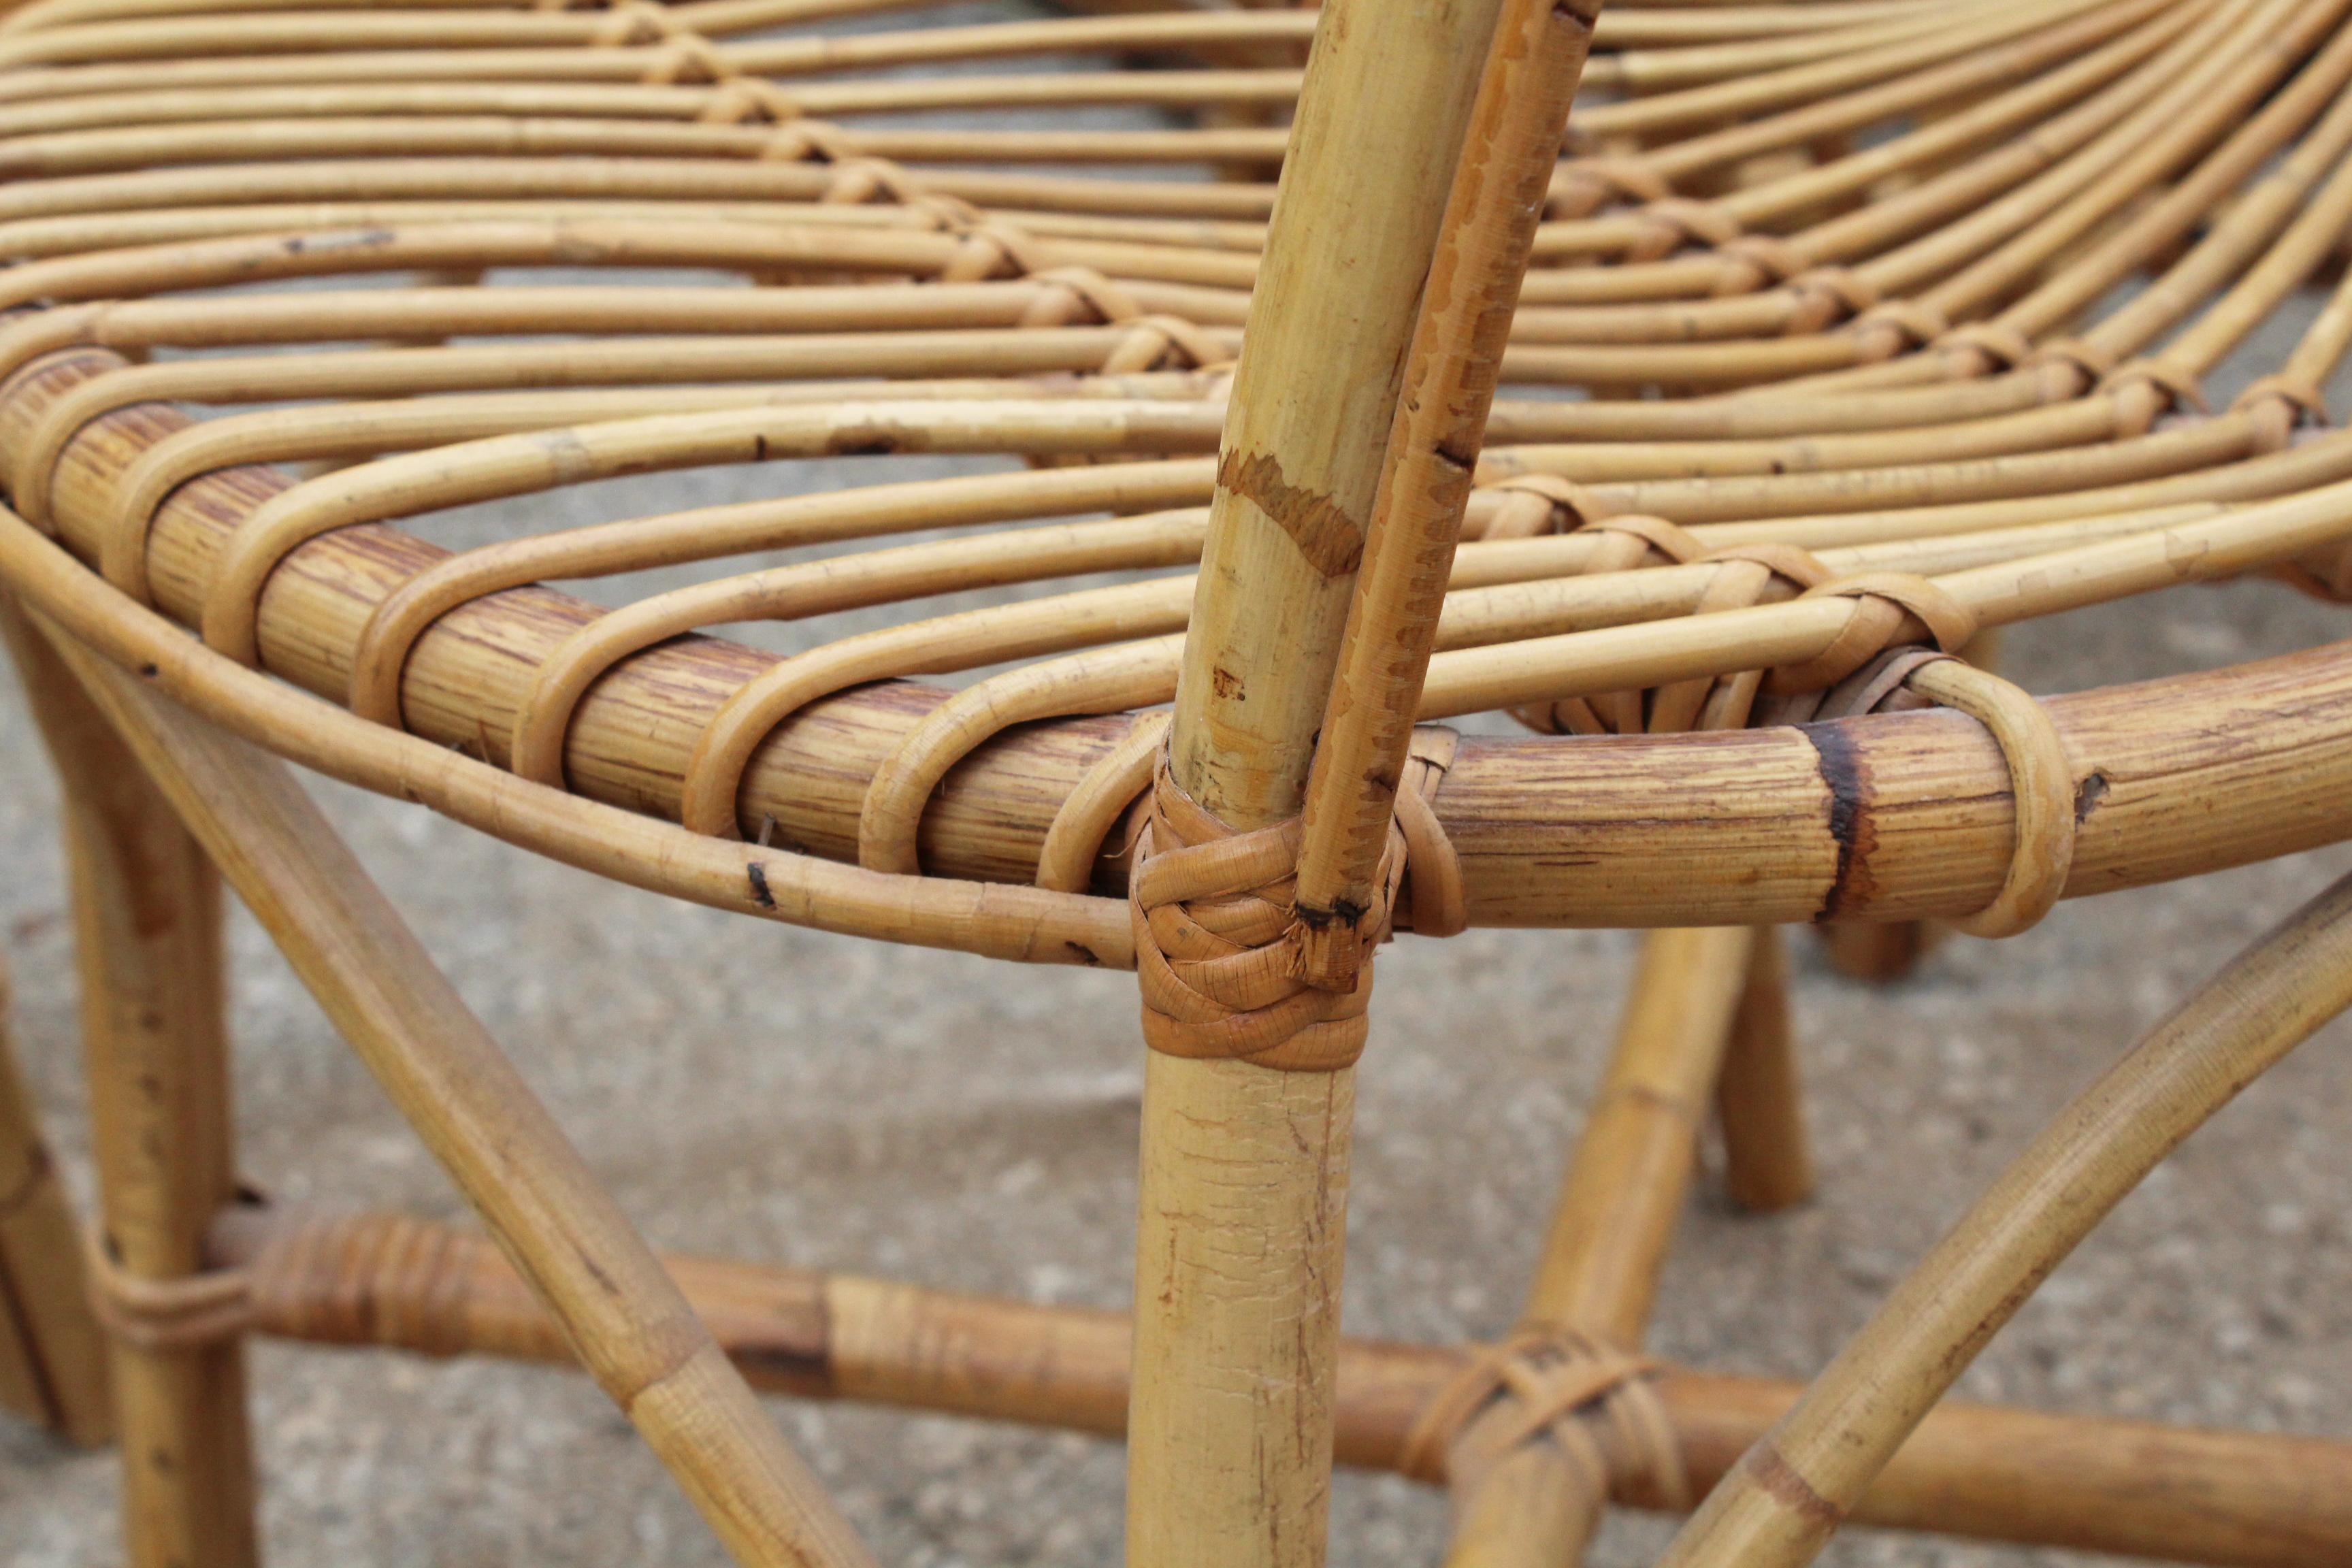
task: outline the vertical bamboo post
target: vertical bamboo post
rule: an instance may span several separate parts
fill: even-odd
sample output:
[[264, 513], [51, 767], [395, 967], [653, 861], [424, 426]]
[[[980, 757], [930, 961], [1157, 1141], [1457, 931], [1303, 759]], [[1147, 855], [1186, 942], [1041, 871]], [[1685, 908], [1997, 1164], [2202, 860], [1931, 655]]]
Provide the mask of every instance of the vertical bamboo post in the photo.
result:
[[[1297, 813], [1377, 485], [1409, 343], [1495, 11], [1494, 0], [1335, 0], [1324, 8], [1306, 74], [1234, 390], [1171, 733], [1172, 779], [1206, 810], [1236, 830], [1260, 828]], [[1286, 1073], [1236, 1060], [1186, 1060], [1154, 1051], [1148, 1057], [1140, 1165], [1135, 1373], [1130, 1402], [1127, 1558], [1132, 1568], [1317, 1568], [1326, 1531], [1353, 1072]]]
[[82, 1258], [73, 1217], [40, 1128], [37, 1111], [21, 1073], [9, 1032], [10, 976], [0, 963], [0, 1406], [50, 1427], [78, 1445], [101, 1445], [111, 1434], [106, 1344], [86, 1299]]
[[1732, 1202], [1752, 1213], [1774, 1213], [1803, 1202], [1813, 1192], [1814, 1172], [1803, 1115], [1801, 1077], [1788, 1011], [1785, 949], [1778, 928], [1765, 927], [1754, 931], [1744, 987], [1732, 1021], [1716, 1097], [1726, 1151], [1726, 1188]]
[[1670, 1544], [1659, 1568], [1798, 1568], [1811, 1563], [1912, 1432], [2038, 1285], [2153, 1167], [2245, 1087], [2352, 1002], [2352, 876], [2320, 894], [2200, 988], [2064, 1109], [1909, 1275], [1780, 1421], [1751, 1447]]
[[[104, 1244], [128, 1273], [159, 1280], [198, 1271], [207, 1224], [235, 1193], [218, 877], [209, 860], [64, 667], [10, 605], [0, 623], [61, 780]], [[242, 1346], [234, 1342], [198, 1348], [146, 1351], [116, 1342], [110, 1366], [124, 1469], [123, 1514], [128, 1560], [139, 1568], [241, 1568], [258, 1560]]]
[[[1569, 1164], [1519, 1327], [1522, 1332], [1567, 1329], [1604, 1346], [1634, 1351], [1644, 1337], [1660, 1269], [1696, 1167], [1697, 1134], [1744, 987], [1752, 933], [1748, 928], [1663, 929], [1646, 935], [1608, 1073]], [[1457, 1475], [1447, 1568], [1566, 1568], [1578, 1561], [1607, 1500], [1608, 1475], [1546, 1433], [1496, 1455], [1475, 1420], [1455, 1436], [1452, 1453], [1481, 1458]], [[1507, 1426], [1517, 1413], [1506, 1403], [1494, 1415]]]
[[1350, 976], [1370, 950], [1359, 925], [1381, 904], [1375, 889], [1438, 620], [1520, 289], [1591, 37], [1599, 0], [1505, 0], [1493, 33], [1420, 311], [1306, 794], [1296, 901], [1307, 972], [1328, 982]]
[[1521, 1321], [1525, 1326], [1563, 1325], [1626, 1350], [1643, 1343], [1664, 1258], [1696, 1168], [1697, 1137], [1745, 987], [1753, 933], [1748, 927], [1663, 929], [1647, 933], [1610, 1067], [1566, 1173]]
[[179, 710], [99, 657], [55, 633], [58, 658], [126, 742], [124, 763], [203, 844], [335, 1026], [478, 1211], [564, 1331], [585, 1367], [620, 1407], [742, 1568], [871, 1568], [874, 1561], [802, 1465], [667, 1274], [313, 803], [282, 764]]

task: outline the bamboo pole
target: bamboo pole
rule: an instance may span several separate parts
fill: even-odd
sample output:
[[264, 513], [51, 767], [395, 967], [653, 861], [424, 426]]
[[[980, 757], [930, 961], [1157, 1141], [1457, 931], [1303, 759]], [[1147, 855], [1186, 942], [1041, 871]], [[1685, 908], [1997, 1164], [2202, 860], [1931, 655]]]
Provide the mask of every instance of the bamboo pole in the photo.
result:
[[1747, 927], [1660, 930], [1646, 936], [1606, 1078], [1601, 1086], [1561, 1189], [1521, 1321], [1528, 1326], [1570, 1326], [1630, 1350], [1642, 1344], [1666, 1247], [1695, 1170], [1697, 1135], [1743, 994], [1754, 939]]
[[2271, 1066], [2352, 1003], [2352, 878], [2326, 889], [2195, 992], [2058, 1117], [1915, 1269], [1774, 1429], [1755, 1443], [1668, 1549], [1661, 1568], [1795, 1568], [1811, 1562], [1878, 1472], [1973, 1359], [2082, 1238], [2173, 1149]]
[[1346, 981], [1368, 958], [1363, 921], [1383, 902], [1376, 888], [1423, 685], [1532, 243], [1590, 44], [1599, 5], [1508, 0], [1499, 9], [1426, 280], [1356, 574], [1306, 790], [1295, 906], [1302, 925], [1304, 969], [1326, 984]]
[[[1698, 1133], [1742, 996], [1755, 934], [1747, 927], [1659, 930], [1645, 938], [1611, 1061], [1564, 1177], [1518, 1330], [1523, 1334], [1567, 1330], [1600, 1345], [1634, 1352], [1643, 1341], [1660, 1270], [1696, 1168]], [[1507, 1396], [1467, 1422], [1452, 1436], [1454, 1523], [1445, 1560], [1448, 1568], [1562, 1568], [1579, 1562], [1608, 1496], [1611, 1466], [1569, 1449], [1549, 1427], [1497, 1453], [1491, 1428], [1515, 1428], [1519, 1401]]]
[[789, 1448], [646, 1247], [289, 772], [166, 703], [59, 633], [51, 646], [128, 745], [123, 772], [153, 782], [170, 804], [153, 821], [185, 820], [406, 1118], [511, 1252], [599, 1384], [630, 1418], [739, 1563], [857, 1568], [874, 1562]]
[[[1757, 927], [1717, 1083], [1717, 1108], [1725, 1146], [1727, 1194], [1734, 1204], [1752, 1213], [1775, 1213], [1802, 1203], [1814, 1190], [1813, 1164], [1803, 1114], [1801, 1076], [1789, 1015], [1785, 951], [1779, 928]], [[1916, 931], [1916, 923], [1898, 926], [1834, 926], [1830, 931]]]
[[[205, 1226], [236, 1193], [225, 1005], [219, 880], [212, 864], [66, 668], [10, 603], [0, 613], [0, 625], [61, 782], [104, 1246], [125, 1272], [144, 1280], [180, 1279], [200, 1269]], [[116, 1336], [110, 1350], [115, 1425], [124, 1458], [122, 1511], [126, 1555], [135, 1568], [247, 1568], [258, 1561], [242, 1344], [236, 1340], [194, 1348], [145, 1349]]]
[[[1491, 0], [1404, 7], [1338, 0], [1322, 10], [1234, 383], [1169, 752], [1173, 781], [1215, 819], [1244, 832], [1293, 816], [1299, 807], [1412, 332], [1496, 10]], [[1178, 1058], [1154, 1050], [1147, 1059], [1139, 1217], [1135, 1375], [1130, 1405], [1127, 1555], [1134, 1568], [1319, 1568], [1324, 1554], [1353, 1071], [1288, 1073], [1238, 1060]]]
[[107, 1342], [88, 1303], [79, 1238], [70, 1206], [39, 1125], [37, 1110], [24, 1079], [9, 1027], [10, 983], [5, 965], [0, 963], [0, 1407], [43, 1425], [79, 1446], [100, 1446], [112, 1435]]
[[[2222, 1432], [1946, 1402], [1931, 1411], [1856, 1506], [1854, 1522], [2240, 1568], [2335, 1568], [2352, 1549], [2352, 1443], [2271, 1433]], [[1130, 1329], [1127, 1313], [948, 1293], [905, 1283], [672, 1254], [662, 1261], [754, 1387], [796, 1398], [835, 1399], [1118, 1436], [1127, 1415]], [[436, 1356], [486, 1355], [569, 1364], [574, 1357], [558, 1325], [488, 1238], [398, 1214], [326, 1215], [242, 1208], [224, 1212], [213, 1225], [210, 1262], [252, 1270], [259, 1333], [322, 1344], [395, 1348]], [[1339, 1345], [1337, 1454], [1347, 1465], [1396, 1468], [1417, 1414], [1463, 1367], [1462, 1349], [1346, 1338]], [[1801, 1384], [1665, 1366], [1654, 1382], [1696, 1485], [1712, 1486], [1802, 1392]], [[1655, 1500], [1621, 1484], [1613, 1501], [1651, 1508]]]

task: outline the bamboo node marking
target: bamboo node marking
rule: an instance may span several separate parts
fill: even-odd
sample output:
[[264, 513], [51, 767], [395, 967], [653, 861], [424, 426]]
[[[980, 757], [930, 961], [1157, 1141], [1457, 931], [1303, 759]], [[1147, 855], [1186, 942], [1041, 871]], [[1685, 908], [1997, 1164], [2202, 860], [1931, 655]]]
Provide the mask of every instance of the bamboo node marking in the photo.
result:
[[1333, 497], [1289, 483], [1276, 458], [1270, 453], [1244, 454], [1234, 450], [1220, 459], [1217, 486], [1248, 500], [1287, 534], [1314, 568], [1327, 579], [1354, 573], [1361, 553], [1366, 530]]
[[1766, 722], [1797, 724], [1940, 705], [1967, 713], [1990, 731], [2010, 776], [2016, 824], [2011, 861], [1995, 899], [1979, 912], [1948, 922], [1967, 933], [1992, 939], [2019, 933], [2043, 919], [2063, 890], [2081, 823], [2109, 786], [2095, 772], [2078, 784], [2071, 756], [2044, 707], [2017, 686], [1947, 652], [1914, 646], [1888, 648], [1861, 665], [1832, 688], [1786, 699], [1773, 706]]

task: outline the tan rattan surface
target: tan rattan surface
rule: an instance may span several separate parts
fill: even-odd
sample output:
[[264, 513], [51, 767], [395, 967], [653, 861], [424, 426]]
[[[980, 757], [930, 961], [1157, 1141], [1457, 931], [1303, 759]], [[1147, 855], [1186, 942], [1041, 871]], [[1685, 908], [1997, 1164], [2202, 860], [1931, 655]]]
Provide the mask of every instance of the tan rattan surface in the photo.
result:
[[[1307, 16], [1263, 12], [1034, 16], [931, 28], [917, 15], [822, 37], [799, 26], [856, 6], [693, 5], [608, 11], [119, 8], [41, 4], [11, 17], [0, 79], [0, 245], [13, 258], [0, 455], [13, 503], [111, 585], [94, 616], [150, 605], [217, 649], [396, 729], [586, 798], [892, 874], [1034, 881], [1047, 840], [1108, 839], [1090, 882], [1118, 887], [1120, 718], [1171, 696], [1191, 588], [1181, 574], [1045, 593], [1058, 578], [1180, 568], [1192, 558]], [[2327, 4], [2107, 4], [1627, 9], [1605, 19], [1517, 315], [1425, 700], [1428, 719], [1507, 707], [1562, 731], [1687, 728], [1696, 710], [1605, 695], [1776, 666], [1823, 679], [1927, 627], [1882, 597], [1782, 604], [1811, 579], [1884, 571], [1932, 577], [1985, 626], [2200, 577], [2265, 569], [2334, 592], [2352, 461], [2319, 393], [2352, 333], [2352, 304], [2308, 310], [2352, 207], [2352, 35]], [[1971, 911], [2009, 874], [1995, 811], [1916, 874], [1894, 854], [1865, 900], [1809, 865], [1747, 903], [1657, 891], [1596, 904], [1591, 882], [1526, 868], [1593, 817], [1599, 855], [1696, 859], [1718, 850], [1696, 825], [1640, 830], [1580, 787], [1590, 742], [1471, 740], [1434, 804], [1461, 854], [1470, 920], [1526, 923]], [[1031, 470], [741, 504], [523, 537], [449, 558], [401, 526], [430, 511], [653, 468], [913, 450], [1009, 455]], [[2079, 773], [2118, 777], [2140, 760], [2087, 737], [2211, 705], [2240, 711], [2260, 749], [2262, 690], [2331, 691], [2340, 661], [2324, 650], [2294, 669], [2092, 696], [2057, 710]], [[2086, 826], [2074, 890], [2243, 858], [2250, 845], [2217, 841], [2176, 868], [2147, 858], [2126, 791]], [[776, 663], [708, 629], [901, 604], [903, 624]], [[2002, 771], [1964, 728], [1861, 721], [1856, 743], [1907, 741], [1893, 798], [1922, 770]], [[2206, 409], [2199, 382], [2280, 311], [2309, 320], [2292, 354], [2227, 409]], [[708, 579], [611, 614], [539, 584], [692, 562]], [[1747, 743], [1710, 734], [1608, 760], [1657, 782], [1702, 774]], [[1108, 957], [1077, 902], [1052, 892], [1034, 907], [1064, 942], [970, 938], [983, 950]], [[730, 576], [730, 557], [853, 540], [865, 549]], [[931, 616], [932, 595], [1009, 584], [1028, 591], [1004, 608]], [[2298, 842], [2337, 836], [2342, 809], [2303, 802], [2271, 826]], [[1063, 117], [1099, 104], [1145, 105], [1162, 128], [1107, 132]], [[1552, 829], [1497, 819], [1491, 794], [1517, 788]], [[952, 698], [908, 679], [1007, 664]], [[824, 921], [906, 936], [856, 900]], [[710, 282], [636, 281], [644, 268], [703, 269]], [[1806, 770], [1792, 751], [1763, 786], [1789, 791]], [[903, 129], [932, 109], [957, 112], [955, 130]], [[1706, 558], [1769, 544], [1773, 565]]]

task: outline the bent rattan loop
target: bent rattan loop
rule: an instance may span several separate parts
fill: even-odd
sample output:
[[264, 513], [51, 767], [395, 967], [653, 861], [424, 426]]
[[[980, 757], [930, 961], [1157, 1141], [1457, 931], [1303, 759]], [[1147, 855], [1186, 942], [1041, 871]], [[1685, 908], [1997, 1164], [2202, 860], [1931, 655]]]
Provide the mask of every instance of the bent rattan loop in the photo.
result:
[[1574, 159], [1561, 163], [1554, 179], [1548, 205], [1549, 215], [1559, 219], [1583, 217], [1612, 202], [1652, 203], [1672, 198], [1672, 185], [1642, 158], [1632, 156], [1593, 155]]
[[2071, 868], [2076, 835], [2076, 782], [2065, 744], [2043, 706], [2016, 685], [1956, 658], [1925, 659], [1905, 676], [1910, 689], [1969, 715], [1986, 726], [2000, 747], [2011, 776], [2015, 812], [2015, 848], [1998, 896], [1983, 910], [1951, 922], [1959, 930], [1979, 937], [1996, 938], [2018, 934], [2037, 923], [2056, 902]]
[[1955, 652], [1976, 635], [1976, 613], [1931, 580], [1911, 573], [1871, 572], [1822, 583], [1807, 590], [1805, 597], [1844, 597], [1855, 600], [1854, 611], [1829, 647], [1813, 658], [1773, 671], [1768, 689], [1776, 692], [1805, 691], [1835, 685], [1894, 641], [1906, 619], [1916, 619], [1940, 651]]
[[[2005, 370], [2023, 366], [2035, 358], [2036, 351], [2031, 340], [2017, 328], [1997, 321], [1968, 322], [1937, 335], [1928, 346], [1950, 355], [1974, 354], [1994, 369]], [[2095, 373], [2088, 378], [2096, 381]]]
[[2158, 357], [2142, 357], [2123, 363], [2105, 376], [2098, 384], [2097, 391], [2116, 395], [2138, 385], [2150, 388], [2158, 395], [2157, 410], [2185, 407], [2205, 416], [2211, 412], [2197, 376]]
[[1849, 316], [1858, 317], [1880, 305], [1880, 291], [1859, 273], [1842, 266], [1822, 266], [1800, 272], [1789, 279], [1789, 286], [1799, 298], [1799, 309], [1793, 313], [1786, 331], [1791, 335], [1822, 331], [1837, 320]]
[[1770, 285], [1789, 282], [1805, 270], [1809, 260], [1801, 249], [1774, 236], [1750, 233], [1738, 236], [1717, 248], [1725, 264], [1711, 292], [1717, 297], [1739, 295]]
[[740, 124], [762, 122], [783, 127], [804, 119], [799, 104], [777, 84], [763, 78], [738, 75], [719, 83], [696, 118], [699, 123]]
[[1610, 515], [1611, 508], [1597, 493], [1563, 477], [1550, 474], [1528, 474], [1509, 477], [1490, 487], [1509, 498], [1489, 523], [1483, 537], [1496, 539], [1571, 532], [1599, 521]]
[[1031, 281], [1051, 286], [1021, 317], [1022, 326], [1060, 326], [1084, 321], [1088, 312], [1100, 324], [1119, 324], [1140, 319], [1145, 313], [1133, 297], [1093, 268], [1064, 267], [1032, 273]]
[[1861, 311], [1851, 325], [1857, 341], [1856, 358], [1864, 363], [1887, 360], [1906, 352], [1928, 346], [1954, 330], [1946, 313], [1927, 301], [1912, 299], [1880, 300]]
[[116, 1261], [105, 1239], [94, 1232], [84, 1232], [85, 1279], [92, 1312], [110, 1336], [124, 1345], [144, 1352], [184, 1350], [238, 1338], [252, 1325], [251, 1278], [245, 1268], [204, 1271], [168, 1279], [148, 1279], [133, 1274]]
[[2309, 380], [2277, 372], [2256, 378], [2231, 402], [2231, 412], [2249, 415], [2254, 422], [2254, 447], [2265, 454], [2285, 450], [2300, 430], [2327, 427], [2332, 422], [2321, 387]]
[[[1688, 1509], [1693, 1494], [1679, 1443], [1652, 1382], [1661, 1363], [1652, 1358], [1618, 1352], [1567, 1328], [1543, 1327], [1523, 1331], [1500, 1343], [1480, 1348], [1418, 1413], [1402, 1450], [1399, 1469], [1418, 1479], [1450, 1482], [1460, 1495], [1475, 1488], [1477, 1473], [1464, 1474], [1465, 1459], [1481, 1470], [1528, 1440], [1551, 1432], [1572, 1452], [1591, 1456], [1590, 1441], [1570, 1430], [1577, 1416], [1596, 1411], [1606, 1418], [1620, 1442], [1611, 1445], [1621, 1479], [1666, 1510]], [[1477, 1432], [1472, 1444], [1456, 1441], [1490, 1413], [1496, 1425]]]
[[[1651, 690], [1621, 691], [1514, 710], [1515, 716], [1540, 732], [1591, 734], [1625, 733], [1664, 734], [1740, 728], [1746, 724], [1762, 682], [1762, 672], [1750, 670], [1670, 683]], [[1729, 546], [1686, 559], [1737, 567], [1716, 574], [1693, 607], [1696, 615], [1750, 607], [1761, 601], [1776, 581], [1800, 595], [1832, 580], [1835, 574], [1807, 550], [1786, 543], [1764, 542]]]
[[1409, 749], [1404, 777], [1394, 796], [1394, 832], [1404, 864], [1398, 900], [1411, 929], [1418, 935], [1441, 938], [1459, 934], [1469, 927], [1466, 889], [1457, 851], [1438, 818], [1433, 803], [1453, 762], [1459, 741], [1458, 732], [1444, 726], [1423, 725], [1415, 728]]
[[1156, 313], [1134, 321], [1133, 329], [1106, 357], [1101, 373], [1107, 375], [1130, 374], [1159, 369], [1212, 370], [1233, 362], [1219, 342], [1181, 317]]
[[2096, 386], [2116, 372], [2116, 361], [2114, 353], [2090, 340], [2077, 337], [2067, 337], [2049, 341], [2037, 345], [2020, 363], [2025, 369], [2052, 364], [2071, 366], [2080, 374], [2087, 384]]
[[1151, 785], [1157, 757], [1166, 744], [1171, 715], [1162, 709], [1138, 715], [1129, 733], [1082, 776], [1054, 816], [1040, 851], [1036, 885], [1055, 891], [1085, 892], [1092, 886], [1094, 868], [1106, 853], [1109, 836], [1124, 823], [1130, 825], [1121, 854], [1131, 855], [1140, 822], [1137, 813]]
[[1746, 232], [1738, 221], [1715, 203], [1671, 196], [1645, 203], [1639, 210], [1643, 235], [1628, 254], [1634, 261], [1655, 261], [1690, 245], [1716, 248], [1726, 247], [1741, 238]]

